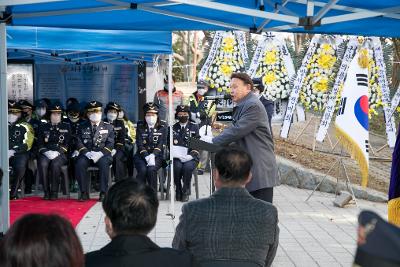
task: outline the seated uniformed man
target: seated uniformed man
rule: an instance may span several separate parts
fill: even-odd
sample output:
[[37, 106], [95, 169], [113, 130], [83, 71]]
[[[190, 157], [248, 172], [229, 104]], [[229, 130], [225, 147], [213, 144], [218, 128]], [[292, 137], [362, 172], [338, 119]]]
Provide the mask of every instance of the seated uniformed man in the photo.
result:
[[137, 152], [134, 158], [135, 166], [137, 170], [137, 179], [142, 182], [149, 184], [156, 192], [157, 188], [157, 172], [162, 165], [163, 159], [163, 151], [167, 135], [167, 129], [164, 123], [159, 120], [158, 113], [158, 106], [153, 103], [148, 103], [144, 105], [143, 109], [145, 113], [145, 121], [138, 122], [137, 127], [136, 143], [137, 145]]
[[62, 122], [62, 110], [61, 105], [57, 104], [49, 106], [50, 122], [42, 124], [39, 128], [37, 143], [39, 148], [38, 161], [38, 172], [43, 182], [44, 198], [46, 200], [54, 200], [58, 198], [58, 193], [61, 171], [61, 167], [67, 164], [67, 155], [71, 138], [71, 131], [70, 126], [67, 122]]
[[36, 133], [37, 130], [41, 123], [41, 121], [33, 117], [33, 112], [35, 109], [35, 108], [29, 101], [25, 100], [21, 100], [18, 102], [22, 110], [22, 119], [26, 122], [30, 124], [33, 128]]
[[75, 163], [75, 176], [78, 181], [81, 194], [79, 200], [84, 201], [89, 199], [90, 188], [89, 188], [87, 168], [91, 165], [95, 165], [99, 168], [100, 188], [100, 192], [99, 201], [102, 201], [108, 188], [109, 172], [109, 168], [112, 163], [112, 158], [111, 153], [114, 148], [114, 133], [112, 125], [101, 120], [102, 116], [102, 103], [95, 101], [93, 101], [87, 104], [86, 109], [88, 120], [80, 124], [78, 128], [77, 149], [79, 153]]
[[114, 133], [115, 137], [115, 143], [113, 151], [112, 149], [113, 163], [113, 167], [116, 181], [118, 181], [127, 178], [127, 168], [126, 163], [127, 159], [124, 152], [125, 136], [126, 135], [124, 123], [122, 120], [118, 120], [118, 114], [120, 110], [120, 106], [114, 102], [109, 102], [106, 107], [104, 111], [106, 115], [105, 123], [106, 121], [113, 126]]
[[[30, 160], [32, 161], [36, 159], [37, 159], [37, 153], [38, 149], [37, 144], [37, 137], [39, 126], [43, 123], [39, 120], [33, 117], [33, 112], [35, 108], [29, 101], [25, 100], [21, 100], [17, 103], [21, 106], [22, 112], [22, 119], [33, 127], [34, 133], [34, 141], [31, 149], [29, 154], [30, 156]], [[29, 195], [32, 191], [32, 186], [34, 182], [34, 168], [33, 170], [29, 168], [28, 168], [25, 174], [24, 181], [25, 179], [25, 193]]]
[[31, 125], [21, 120], [22, 110], [18, 103], [12, 100], [8, 100], [8, 119], [9, 141], [9, 149], [8, 151], [9, 165], [12, 169], [11, 175], [14, 179], [11, 180], [11, 190], [10, 199], [17, 199], [18, 197], [17, 192], [27, 169], [28, 165], [29, 156], [29, 152], [32, 146], [34, 139], [33, 129]]
[[[192, 174], [197, 165], [199, 161], [199, 153], [197, 150], [189, 149], [188, 144], [189, 137], [199, 138], [199, 130], [198, 125], [188, 121], [190, 112], [189, 106], [179, 105], [176, 110], [176, 117], [179, 121], [173, 125], [173, 145], [178, 147], [185, 148], [185, 154], [179, 154], [175, 156], [173, 161], [174, 167], [174, 182], [176, 186], [176, 200], [185, 202], [188, 201], [190, 193], [191, 182]], [[180, 150], [182, 153], [184, 152]]]
[[[79, 153], [78, 153], [76, 148], [78, 132], [78, 126], [84, 121], [81, 117], [81, 111], [79, 102], [72, 102], [67, 105], [66, 112], [67, 117], [62, 120], [69, 124], [71, 129], [71, 139], [69, 149], [69, 154], [68, 158], [73, 159], [77, 157]], [[77, 192], [78, 188], [76, 181], [73, 160], [69, 160], [69, 168], [70, 182], [72, 186], [71, 188], [71, 192]]]
[[36, 118], [42, 122], [48, 122], [48, 107], [49, 107], [51, 103], [49, 99], [47, 98], [43, 98], [36, 101], [35, 102], [35, 112]]

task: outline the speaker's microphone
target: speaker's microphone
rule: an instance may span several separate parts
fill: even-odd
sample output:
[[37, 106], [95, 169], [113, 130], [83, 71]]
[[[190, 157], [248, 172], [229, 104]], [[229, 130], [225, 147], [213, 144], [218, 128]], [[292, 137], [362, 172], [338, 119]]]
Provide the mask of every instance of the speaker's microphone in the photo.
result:
[[204, 96], [204, 99], [207, 100], [217, 100], [221, 99], [226, 100], [231, 99], [231, 96], [229, 95], [217, 95], [213, 96]]

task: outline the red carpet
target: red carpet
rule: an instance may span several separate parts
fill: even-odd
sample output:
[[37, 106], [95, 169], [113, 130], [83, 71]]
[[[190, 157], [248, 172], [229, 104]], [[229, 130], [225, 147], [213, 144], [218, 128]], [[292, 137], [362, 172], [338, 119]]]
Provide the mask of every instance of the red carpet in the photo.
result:
[[54, 201], [48, 201], [44, 200], [40, 197], [26, 197], [26, 198], [10, 201], [10, 223], [12, 224], [20, 217], [26, 214], [31, 213], [50, 214], [48, 213], [57, 214], [62, 216], [70, 221], [75, 228], [77, 225], [89, 209], [98, 201], [92, 200], [84, 202], [79, 202], [75, 199], [61, 199]]

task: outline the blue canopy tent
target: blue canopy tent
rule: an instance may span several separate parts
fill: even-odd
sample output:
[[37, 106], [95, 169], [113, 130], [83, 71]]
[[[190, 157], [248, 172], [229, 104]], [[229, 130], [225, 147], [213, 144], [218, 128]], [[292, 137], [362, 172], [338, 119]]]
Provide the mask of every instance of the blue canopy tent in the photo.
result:
[[[373, 0], [358, 1], [354, 0], [238, 0], [176, 0], [162, 1], [140, 0], [87, 0], [83, 1], [73, 0], [60, 1], [30, 0], [4, 0], [6, 9], [3, 18], [11, 25], [18, 25], [96, 29], [141, 30], [214, 30], [235, 29], [254, 32], [269, 31], [280, 31], [343, 34], [384, 36], [396, 37], [400, 35], [398, 29], [400, 25], [400, 5], [398, 0], [377, 1]], [[18, 2], [26, 3], [49, 2], [51, 3], [27, 4], [18, 5]]]
[[[170, 0], [162, 1], [140, 0], [133, 1], [127, 0], [13, 0], [1, 0], [0, 5], [2, 13], [0, 27], [0, 70], [1, 74], [0, 95], [3, 102], [0, 106], [0, 125], [7, 125], [6, 90], [5, 76], [6, 72], [6, 25], [91, 29], [164, 31], [185, 30], [229, 30], [233, 29], [257, 33], [265, 31], [278, 31], [333, 34], [345, 34], [400, 37], [400, 4], [398, 0], [387, 0], [383, 1], [367, 0], [362, 1], [352, 0], [209, 0]], [[8, 137], [6, 127], [1, 127], [0, 146], [1, 155], [0, 166], [4, 169], [8, 169], [7, 150], [7, 143]], [[172, 87], [170, 82], [170, 101], [172, 102]], [[172, 58], [170, 54], [169, 60], [170, 71], [172, 65]], [[172, 104], [169, 111], [172, 122]], [[169, 81], [173, 77], [169, 71]], [[172, 205], [174, 198], [171, 194]], [[172, 142], [172, 134], [169, 141]]]
[[40, 59], [47, 60], [61, 61], [76, 63], [89, 63], [109, 60], [127, 63], [134, 60], [153, 61], [153, 55], [171, 54], [172, 50], [172, 37], [171, 32], [163, 32], [159, 31], [147, 32], [144, 31], [98, 30], [65, 29], [53, 28], [29, 27], [16, 27], [12, 26], [7, 28], [7, 39], [8, 57], [9, 59], [30, 57], [31, 58], [36, 56]]

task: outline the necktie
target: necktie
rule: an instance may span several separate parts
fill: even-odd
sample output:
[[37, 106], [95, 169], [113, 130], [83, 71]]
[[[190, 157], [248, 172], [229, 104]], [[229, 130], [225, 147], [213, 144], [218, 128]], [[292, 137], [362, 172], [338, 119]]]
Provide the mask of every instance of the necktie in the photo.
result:
[[97, 130], [97, 125], [93, 124], [95, 125], [92, 125], [92, 130], [94, 136]]
[[153, 142], [153, 128], [149, 128], [149, 143]]

